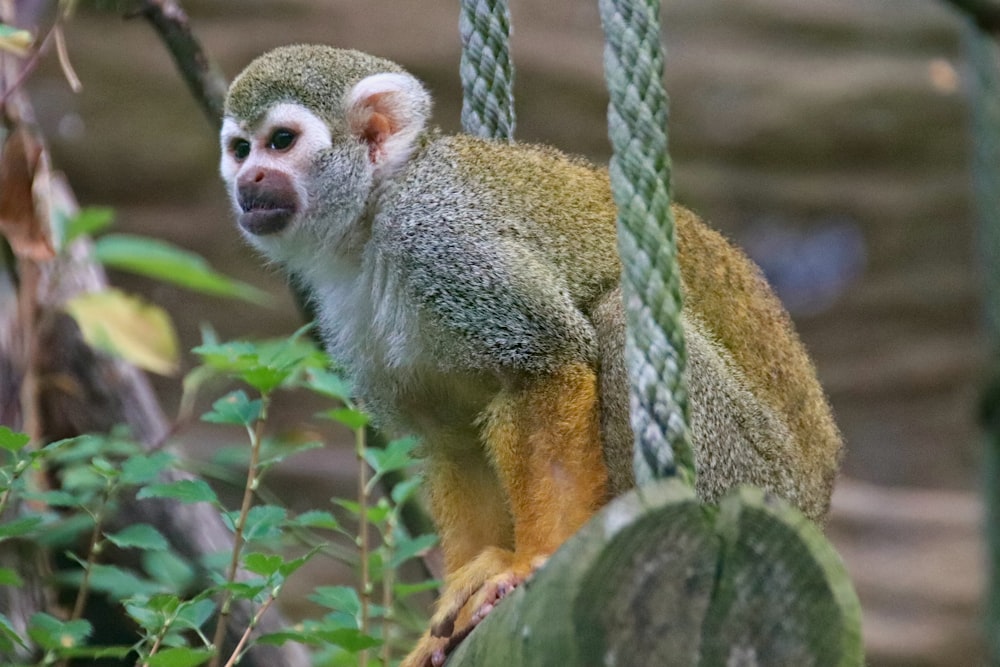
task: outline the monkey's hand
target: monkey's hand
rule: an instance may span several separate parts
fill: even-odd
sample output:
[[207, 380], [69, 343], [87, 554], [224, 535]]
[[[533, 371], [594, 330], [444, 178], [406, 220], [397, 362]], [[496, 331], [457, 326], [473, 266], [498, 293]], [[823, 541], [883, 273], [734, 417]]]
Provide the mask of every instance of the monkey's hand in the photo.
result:
[[438, 609], [432, 620], [430, 631], [424, 635], [400, 667], [440, 667], [449, 653], [489, 614], [497, 603], [524, 581], [545, 562], [547, 556], [540, 555], [530, 559], [519, 558], [514, 552], [497, 548], [489, 548], [454, 573], [439, 602]]

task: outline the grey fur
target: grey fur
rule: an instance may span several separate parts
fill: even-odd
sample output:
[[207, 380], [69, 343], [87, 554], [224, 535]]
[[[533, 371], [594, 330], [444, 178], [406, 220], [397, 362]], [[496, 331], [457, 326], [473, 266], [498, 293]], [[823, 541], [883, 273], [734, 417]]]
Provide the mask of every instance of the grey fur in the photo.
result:
[[[444, 137], [424, 127], [428, 106], [417, 83], [418, 98], [389, 120], [415, 134], [392, 173], [378, 173], [363, 138], [347, 134], [350, 88], [371, 74], [403, 72], [398, 66], [363, 54], [321, 47], [289, 47], [261, 56], [235, 81], [227, 101], [227, 115], [241, 127], [255, 127], [275, 104], [291, 101], [323, 119], [333, 144], [311, 157], [311, 171], [305, 177], [308, 195], [295, 221], [280, 235], [249, 239], [310, 289], [328, 351], [352, 374], [358, 394], [385, 427], [418, 433], [448, 451], [478, 452], [479, 421], [498, 392], [575, 361], [594, 367], [599, 381], [603, 443], [612, 494], [633, 486], [624, 331], [614, 213], [606, 172], [546, 147], [494, 143], [469, 137]], [[692, 436], [698, 470], [698, 491], [711, 500], [736, 483], [753, 483], [783, 495], [815, 519], [825, 514], [842, 445], [812, 368], [783, 311], [749, 261], [684, 209], [676, 209], [687, 300], [685, 307]]]

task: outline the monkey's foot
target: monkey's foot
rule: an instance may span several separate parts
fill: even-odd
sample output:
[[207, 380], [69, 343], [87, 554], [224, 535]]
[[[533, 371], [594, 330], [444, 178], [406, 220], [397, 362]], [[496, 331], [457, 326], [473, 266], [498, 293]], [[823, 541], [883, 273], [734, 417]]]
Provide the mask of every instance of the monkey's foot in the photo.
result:
[[422, 637], [415, 648], [402, 663], [401, 667], [440, 667], [449, 653], [493, 610], [496, 604], [530, 576], [547, 558], [542, 556], [522, 561], [512, 552], [491, 547], [483, 552], [452, 575], [433, 618], [429, 632]]

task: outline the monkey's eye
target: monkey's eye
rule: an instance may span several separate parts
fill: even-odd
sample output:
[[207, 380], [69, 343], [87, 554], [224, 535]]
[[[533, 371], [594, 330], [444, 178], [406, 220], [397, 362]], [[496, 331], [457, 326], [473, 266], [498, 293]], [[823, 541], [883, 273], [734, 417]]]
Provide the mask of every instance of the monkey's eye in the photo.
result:
[[237, 138], [232, 141], [230, 145], [230, 149], [237, 160], [241, 161], [249, 155], [251, 148], [250, 144], [246, 139]]
[[269, 148], [276, 150], [284, 150], [290, 147], [294, 142], [298, 135], [292, 130], [285, 128], [277, 128], [271, 136], [269, 144]]

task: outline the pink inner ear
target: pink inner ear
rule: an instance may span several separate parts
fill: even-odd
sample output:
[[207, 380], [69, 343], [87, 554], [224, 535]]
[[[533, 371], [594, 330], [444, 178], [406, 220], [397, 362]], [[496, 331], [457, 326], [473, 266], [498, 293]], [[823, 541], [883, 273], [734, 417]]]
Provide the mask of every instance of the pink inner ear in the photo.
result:
[[355, 131], [369, 145], [369, 157], [374, 163], [382, 151], [386, 140], [398, 129], [393, 116], [392, 97], [390, 93], [383, 92], [370, 95], [358, 102], [357, 113], [352, 123]]
[[372, 111], [361, 131], [361, 136], [369, 144], [369, 158], [373, 161], [375, 161], [385, 141], [391, 133], [392, 127], [388, 117], [380, 113]]

